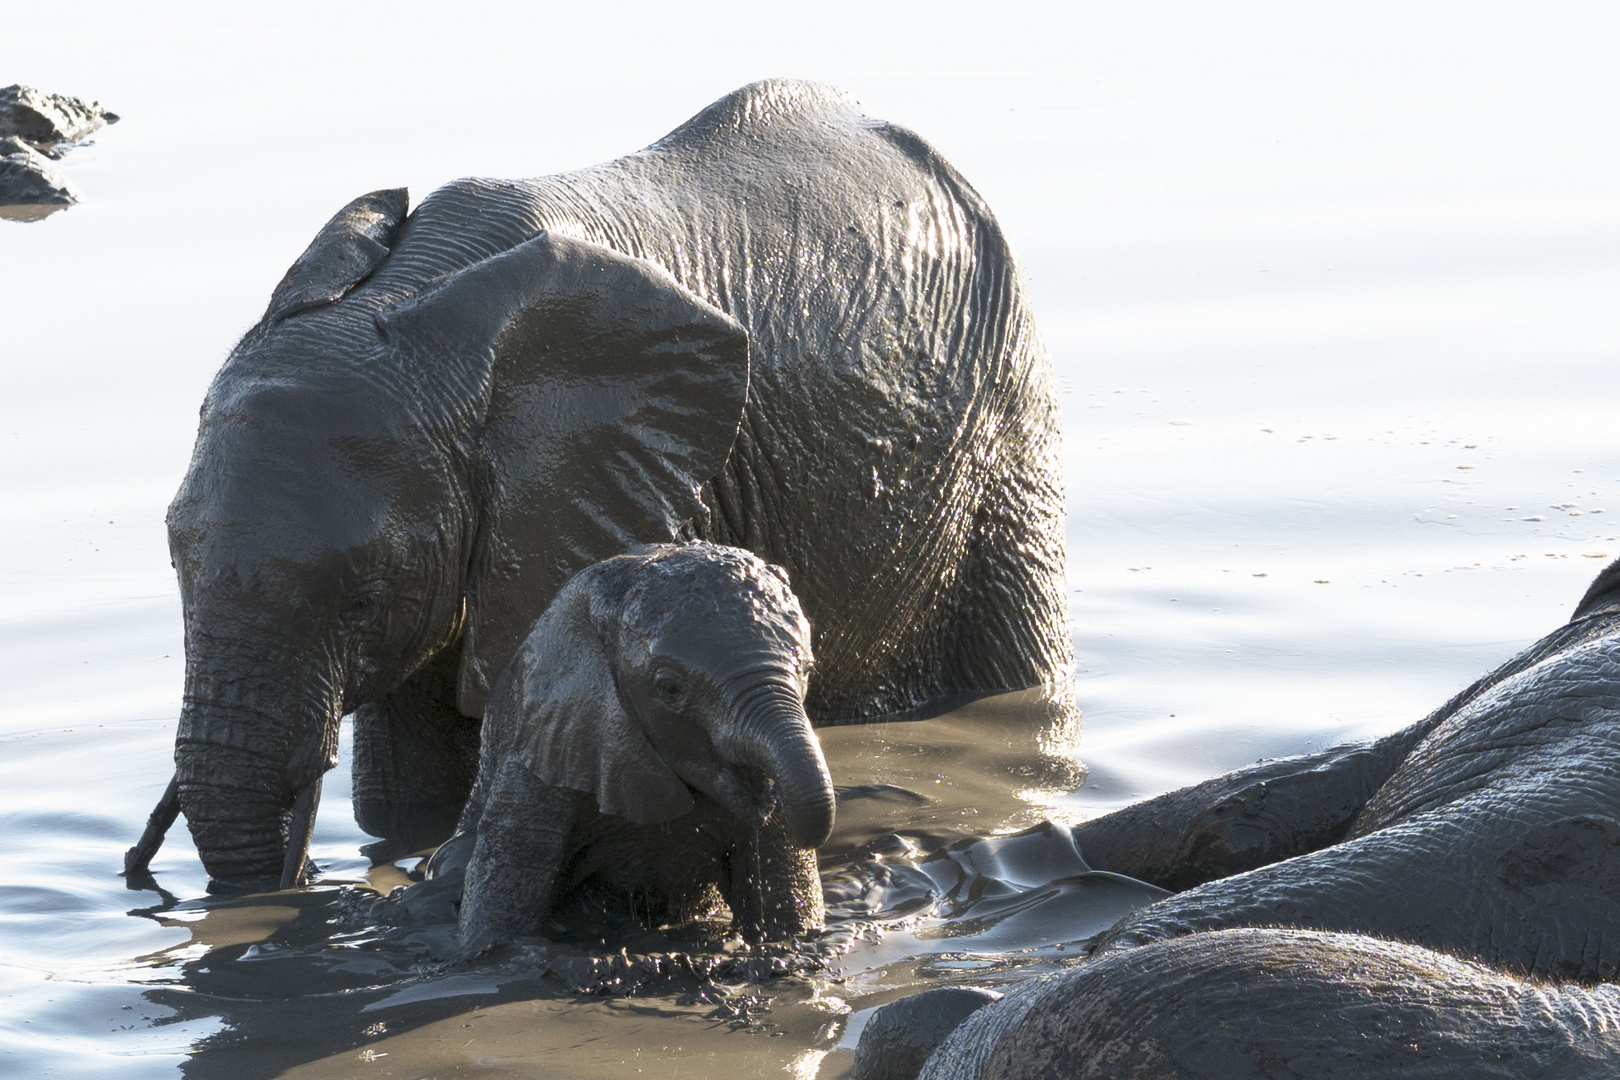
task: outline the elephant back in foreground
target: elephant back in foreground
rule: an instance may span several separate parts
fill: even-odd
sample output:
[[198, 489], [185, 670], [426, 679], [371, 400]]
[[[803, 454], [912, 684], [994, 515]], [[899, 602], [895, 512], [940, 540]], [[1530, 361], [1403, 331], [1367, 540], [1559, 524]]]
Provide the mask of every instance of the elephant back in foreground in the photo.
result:
[[[916, 134], [861, 114], [850, 99], [826, 86], [784, 81], [757, 84], [731, 94], [644, 151], [583, 171], [524, 181], [463, 179], [434, 192], [404, 224], [389, 256], [350, 300], [397, 298], [545, 232], [586, 241], [657, 265], [747, 329], [749, 362], [746, 406], [725, 468], [701, 487], [702, 511], [684, 535], [744, 547], [788, 569], [813, 625], [819, 662], [809, 706], [819, 723], [887, 714], [954, 695], [1061, 682], [1071, 663], [1063, 606], [1063, 512], [1056, 411], [1047, 358], [1030, 319], [1021, 275], [993, 215], [965, 180]], [[568, 573], [611, 553], [566, 535], [557, 544], [559, 565], [525, 602], [538, 613]], [[510, 649], [492, 647], [478, 678], [487, 685]]]

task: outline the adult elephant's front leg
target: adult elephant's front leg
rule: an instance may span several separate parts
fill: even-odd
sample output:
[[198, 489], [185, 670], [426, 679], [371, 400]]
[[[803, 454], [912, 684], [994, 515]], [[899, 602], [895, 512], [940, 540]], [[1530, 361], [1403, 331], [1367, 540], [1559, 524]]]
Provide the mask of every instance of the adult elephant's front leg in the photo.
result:
[[463, 716], [455, 706], [455, 684], [460, 648], [452, 647], [441, 652], [392, 693], [359, 709], [354, 715], [353, 804], [357, 822], [364, 831], [385, 841], [381, 853], [395, 857], [438, 844], [452, 834], [477, 772], [480, 722]]

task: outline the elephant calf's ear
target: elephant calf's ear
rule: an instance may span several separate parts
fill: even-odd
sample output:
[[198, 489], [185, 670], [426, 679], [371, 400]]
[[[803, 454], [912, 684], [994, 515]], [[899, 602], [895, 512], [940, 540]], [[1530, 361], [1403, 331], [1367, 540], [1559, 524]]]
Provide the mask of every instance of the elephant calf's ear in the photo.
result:
[[694, 804], [689, 789], [661, 758], [623, 706], [605, 648], [591, 612], [591, 600], [600, 575], [594, 567], [576, 576], [562, 591], [519, 648], [497, 684], [490, 703], [484, 731], [497, 756], [511, 755], [522, 761], [545, 784], [592, 794], [600, 811], [644, 825], [670, 820], [689, 812]]
[[263, 320], [272, 324], [307, 310], [337, 301], [348, 291], [365, 279], [388, 254], [396, 233], [408, 210], [408, 193], [405, 188], [375, 191], [354, 200], [337, 213], [322, 229], [286, 273], [273, 293]]

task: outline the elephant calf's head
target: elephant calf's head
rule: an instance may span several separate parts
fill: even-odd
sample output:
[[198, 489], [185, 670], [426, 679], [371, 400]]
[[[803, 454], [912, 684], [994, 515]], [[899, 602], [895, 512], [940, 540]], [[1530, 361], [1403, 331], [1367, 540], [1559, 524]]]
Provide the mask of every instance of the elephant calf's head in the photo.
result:
[[518, 650], [490, 701], [490, 753], [519, 755], [545, 783], [593, 794], [600, 810], [641, 824], [670, 820], [691, 810], [696, 790], [756, 828], [778, 811], [792, 844], [814, 849], [830, 835], [835, 805], [831, 778], [802, 704], [811, 664], [808, 625], [783, 571], [740, 549], [703, 544], [653, 546], [588, 567], [567, 584]]

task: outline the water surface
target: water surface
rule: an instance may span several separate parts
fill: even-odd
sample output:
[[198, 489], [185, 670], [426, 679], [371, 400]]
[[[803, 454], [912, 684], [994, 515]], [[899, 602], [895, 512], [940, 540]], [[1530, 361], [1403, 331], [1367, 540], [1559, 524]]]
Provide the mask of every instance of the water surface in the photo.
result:
[[[1528, 11], [1442, 3], [1273, 6], [1158, 3], [985, 11], [983, 5], [624, 5], [538, 12], [529, 8], [282, 4], [258, 14], [187, 5], [79, 6], [58, 38], [13, 33], [0, 42], [0, 79], [98, 99], [125, 118], [63, 161], [85, 202], [37, 223], [0, 222], [0, 675], [0, 1073], [23, 1076], [441, 1076], [547, 1068], [549, 1075], [834, 1076], [870, 1008], [927, 981], [997, 984], [1065, 962], [1073, 944], [1146, 895], [1090, 877], [1053, 832], [1032, 849], [968, 854], [984, 909], [949, 902], [946, 863], [923, 858], [955, 840], [1082, 818], [1247, 762], [1398, 728], [1561, 621], [1604, 560], [1620, 554], [1613, 377], [1620, 350], [1620, 158], [1615, 13], [1598, 3], [1556, 3]], [[418, 973], [418, 956], [334, 925], [345, 881], [397, 884], [411, 866], [370, 868], [346, 803], [346, 764], [330, 778], [314, 848], [327, 883], [302, 893], [215, 905], [182, 829], [153, 863], [158, 890], [127, 890], [115, 871], [167, 779], [182, 673], [179, 609], [161, 519], [186, 463], [206, 382], [317, 227], [361, 191], [409, 183], [417, 199], [455, 175], [522, 176], [579, 167], [641, 147], [736, 85], [775, 74], [827, 79], [936, 143], [995, 207], [1025, 265], [1063, 403], [1079, 736], [1049, 740], [1049, 710], [1025, 695], [924, 722], [829, 732], [828, 761], [847, 796], [823, 863], [853, 942], [831, 972], [766, 984], [770, 1012], [664, 994], [583, 999], [530, 953], [459, 973]]]

